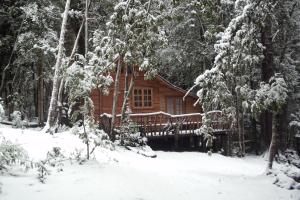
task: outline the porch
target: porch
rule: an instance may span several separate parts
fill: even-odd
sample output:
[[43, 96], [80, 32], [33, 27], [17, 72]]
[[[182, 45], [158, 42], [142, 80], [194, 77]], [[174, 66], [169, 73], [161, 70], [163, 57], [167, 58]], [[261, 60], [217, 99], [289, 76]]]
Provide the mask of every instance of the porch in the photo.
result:
[[[203, 137], [198, 130], [202, 125], [202, 119], [204, 115], [203, 113], [191, 113], [187, 114], [173, 115], [160, 111], [161, 112], [143, 113], [134, 113], [130, 114], [130, 118], [133, 124], [133, 129], [135, 127], [140, 134], [148, 139], [149, 146], [156, 150], [165, 150], [188, 151], [206, 151], [205, 142]], [[213, 128], [214, 144], [214, 150], [217, 151], [223, 149], [225, 155], [230, 154], [230, 138], [231, 132], [227, 123], [221, 122], [220, 118], [222, 113], [219, 110], [207, 113], [212, 120], [211, 127]], [[102, 114], [99, 123], [100, 127], [107, 132], [110, 132], [111, 126], [111, 116], [107, 114]], [[116, 117], [114, 126], [116, 131], [118, 130], [121, 125], [121, 115], [117, 115]]]

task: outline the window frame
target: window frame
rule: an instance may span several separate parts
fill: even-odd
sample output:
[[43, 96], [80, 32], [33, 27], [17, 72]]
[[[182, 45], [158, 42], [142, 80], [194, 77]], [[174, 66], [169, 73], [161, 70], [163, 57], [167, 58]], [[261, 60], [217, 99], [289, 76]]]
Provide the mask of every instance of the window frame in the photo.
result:
[[[165, 104], [166, 112], [173, 115], [178, 115], [187, 113], [185, 111], [185, 105], [183, 100], [182, 97], [178, 96], [166, 96]], [[170, 99], [172, 103], [171, 105], [173, 112], [174, 113], [170, 113], [168, 110], [168, 109], [170, 105], [168, 104], [169, 102]], [[180, 102], [181, 108], [178, 110], [177, 109], [176, 99], [177, 100], [181, 101]], [[177, 113], [177, 111], [182, 111], [180, 112], [182, 113]]]
[[[133, 108], [138, 109], [152, 109], [153, 107], [154, 100], [153, 97], [154, 96], [153, 92], [153, 88], [149, 87], [134, 87], [132, 93], [132, 104]], [[142, 92], [142, 105], [141, 107], [137, 106], [135, 106], [135, 90], [141, 90]], [[151, 92], [151, 106], [145, 106], [145, 93], [144, 91], [146, 90], [150, 90]]]

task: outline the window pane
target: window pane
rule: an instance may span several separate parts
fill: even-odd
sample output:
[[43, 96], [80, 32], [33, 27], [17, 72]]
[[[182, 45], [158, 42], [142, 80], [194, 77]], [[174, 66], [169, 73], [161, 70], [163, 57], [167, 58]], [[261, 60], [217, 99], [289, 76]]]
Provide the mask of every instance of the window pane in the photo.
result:
[[182, 99], [180, 98], [176, 98], [175, 100], [176, 110], [176, 114], [182, 114], [183, 113], [182, 110]]
[[151, 99], [152, 92], [151, 94], [152, 90], [150, 89], [144, 89], [143, 92], [144, 92], [143, 97], [144, 97], [144, 101], [143, 104], [144, 102], [144, 107], [151, 107], [152, 105], [152, 101], [151, 103], [152, 97]]
[[172, 97], [168, 97], [167, 100], [167, 112], [170, 114], [174, 114], [174, 109], [173, 98]]
[[140, 89], [134, 89], [134, 99], [133, 97], [134, 101], [134, 106], [137, 107], [142, 107], [142, 90]]

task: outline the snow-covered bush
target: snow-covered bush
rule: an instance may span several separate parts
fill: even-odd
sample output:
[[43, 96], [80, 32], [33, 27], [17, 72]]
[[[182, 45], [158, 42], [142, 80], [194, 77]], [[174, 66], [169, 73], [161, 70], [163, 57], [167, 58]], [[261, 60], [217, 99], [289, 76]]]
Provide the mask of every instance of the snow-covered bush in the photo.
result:
[[12, 126], [16, 128], [21, 128], [22, 126], [22, 115], [20, 111], [15, 111], [11, 114], [12, 122]]
[[83, 164], [86, 160], [86, 158], [87, 157], [83, 156], [83, 150], [81, 149], [77, 149], [76, 147], [75, 152], [71, 153], [70, 158], [71, 162], [72, 160], [76, 160], [79, 164]]
[[1, 143], [0, 144], [0, 172], [5, 170], [5, 171], [9, 170], [9, 167], [16, 165], [23, 165], [27, 166], [28, 162], [27, 160], [28, 158], [26, 151], [20, 146], [17, 144], [13, 144], [12, 142], [8, 141], [4, 138], [3, 138]]
[[52, 151], [48, 151], [47, 156], [47, 164], [48, 164], [52, 167], [57, 167], [57, 171], [63, 171], [62, 167], [63, 165], [63, 163], [61, 163], [65, 160], [65, 156], [62, 154], [61, 149], [60, 147], [53, 147]]
[[50, 172], [47, 168], [46, 165], [46, 161], [41, 161], [36, 164], [37, 165], [37, 169], [38, 173], [37, 177], [41, 183], [45, 183], [46, 178], [49, 174], [50, 176]]
[[296, 146], [295, 141], [295, 137], [298, 135], [300, 135], [300, 111], [298, 111], [295, 113], [290, 115], [290, 121], [288, 125], [288, 141], [289, 145], [295, 148]]
[[212, 155], [213, 141], [215, 138], [213, 135], [213, 128], [211, 126], [212, 122], [210, 117], [206, 115], [208, 115], [207, 113], [203, 116], [202, 121], [203, 119], [203, 125], [197, 130], [196, 131], [197, 134], [203, 136], [205, 141], [205, 146], [208, 151], [208, 155]]
[[296, 151], [289, 149], [285, 150], [287, 151], [281, 153], [277, 156], [278, 166], [270, 171], [270, 175], [274, 176], [274, 184], [280, 187], [288, 189], [300, 189], [300, 158]]
[[45, 179], [46, 181], [48, 174], [49, 176], [51, 171], [47, 168], [50, 166], [51, 167], [56, 167], [58, 172], [63, 171], [62, 166], [63, 168], [63, 162], [64, 162], [66, 158], [65, 157], [61, 152], [61, 148], [59, 147], [53, 147], [53, 149], [52, 150], [47, 152], [47, 156], [46, 159], [40, 161], [35, 164], [36, 167], [38, 172], [37, 178], [41, 183], [45, 183]]
[[131, 120], [129, 114], [130, 114], [130, 110], [128, 106], [127, 105], [127, 109], [125, 113], [124, 119], [122, 120], [122, 124], [121, 126], [119, 135], [117, 135], [115, 143], [125, 147], [127, 146], [134, 147], [145, 146], [147, 141], [148, 140], [144, 137], [142, 137], [139, 131], [136, 126]]
[[92, 121], [86, 120], [84, 121], [79, 121], [79, 125], [75, 125], [71, 130], [72, 133], [79, 136], [79, 137], [87, 147], [87, 158], [89, 158], [89, 155], [93, 153], [96, 148], [100, 146], [106, 148], [112, 149], [114, 148], [112, 143], [109, 139], [109, 137], [103, 130], [97, 129], [97, 125]]

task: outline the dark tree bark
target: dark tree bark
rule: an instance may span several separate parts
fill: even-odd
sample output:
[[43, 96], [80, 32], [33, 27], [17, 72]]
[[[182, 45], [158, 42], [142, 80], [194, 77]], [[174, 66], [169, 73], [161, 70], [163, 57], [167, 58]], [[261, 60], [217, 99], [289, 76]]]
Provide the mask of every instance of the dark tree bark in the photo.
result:
[[277, 154], [278, 150], [278, 136], [277, 119], [277, 113], [273, 113], [272, 124], [272, 135], [270, 147], [269, 151], [268, 168], [271, 169], [272, 169], [274, 159], [276, 154]]
[[44, 64], [43, 56], [43, 52], [39, 52], [40, 55], [38, 59], [39, 61], [37, 67], [37, 77], [38, 75], [37, 84], [37, 107], [38, 121], [41, 126], [44, 122], [44, 89], [43, 72], [43, 62]]
[[[267, 82], [269, 82], [269, 79], [273, 76], [274, 72], [274, 61], [273, 54], [272, 33], [272, 23], [270, 17], [271, 16], [267, 16], [265, 23], [265, 27], [262, 28], [261, 37], [262, 44], [263, 44], [265, 48], [263, 52], [264, 56], [264, 58], [262, 64], [262, 69], [261, 67], [262, 72], [261, 77], [262, 81]], [[270, 142], [272, 134], [272, 112], [268, 110], [267, 110], [262, 113], [261, 120], [261, 126], [262, 134], [264, 137], [265, 143], [267, 146]]]

